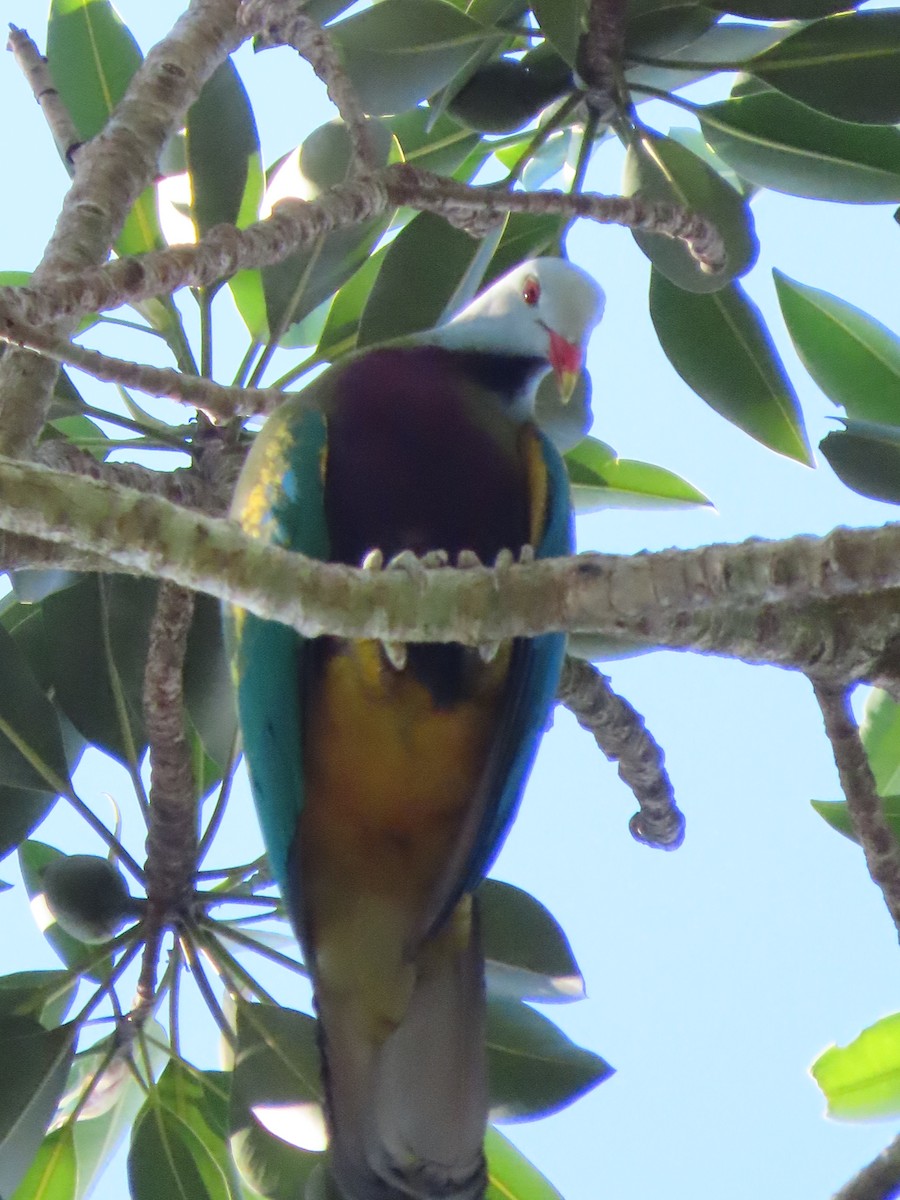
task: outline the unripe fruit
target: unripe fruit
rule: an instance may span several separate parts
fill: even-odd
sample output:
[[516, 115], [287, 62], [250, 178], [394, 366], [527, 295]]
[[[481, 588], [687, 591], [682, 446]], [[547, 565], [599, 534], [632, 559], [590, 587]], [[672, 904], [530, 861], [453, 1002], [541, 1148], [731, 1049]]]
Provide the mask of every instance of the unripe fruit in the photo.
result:
[[448, 104], [447, 111], [459, 121], [469, 127], [480, 132], [499, 134], [513, 132], [530, 122], [542, 108], [566, 91], [571, 84], [571, 73], [561, 82], [558, 74], [545, 76], [542, 71], [532, 71], [522, 62], [512, 59], [501, 59], [478, 68]]
[[81, 941], [90, 944], [102, 943], [112, 938], [127, 921], [139, 915], [142, 905], [130, 895], [124, 878], [117, 867], [104, 858], [85, 854], [77, 854], [56, 859], [45, 868], [42, 879], [45, 899], [50, 910], [62, 930]]

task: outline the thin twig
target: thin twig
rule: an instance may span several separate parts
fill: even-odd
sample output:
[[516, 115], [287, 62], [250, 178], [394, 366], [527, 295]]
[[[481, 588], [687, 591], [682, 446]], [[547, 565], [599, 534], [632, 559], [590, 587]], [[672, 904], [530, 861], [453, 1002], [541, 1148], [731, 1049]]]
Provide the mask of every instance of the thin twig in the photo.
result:
[[74, 123], [55, 86], [49, 64], [27, 32], [11, 24], [7, 47], [13, 54], [16, 62], [23, 73], [43, 114], [60, 155], [71, 172], [76, 154], [83, 142]]
[[266, 48], [281, 45], [290, 45], [309, 62], [318, 78], [325, 84], [328, 96], [337, 109], [346, 127], [353, 152], [350, 174], [369, 172], [378, 168], [370, 128], [356, 92], [336, 52], [329, 33], [301, 9], [304, 0], [245, 0], [241, 13], [241, 21], [256, 33], [259, 44]]
[[566, 659], [557, 697], [573, 713], [580, 725], [593, 735], [600, 749], [610, 761], [618, 761], [618, 775], [631, 789], [641, 809], [631, 819], [629, 827], [636, 840], [657, 848], [672, 850], [680, 846], [684, 838], [685, 820], [676, 803], [671, 783], [665, 770], [663, 752], [646, 728], [643, 719], [630, 704], [613, 691], [607, 678], [588, 662], [570, 656]]
[[[284, 393], [275, 389], [241, 388], [218, 384], [208, 378], [113, 357], [58, 337], [40, 328], [28, 328], [11, 321], [0, 333], [0, 339], [60, 363], [74, 366], [97, 379], [131, 388], [153, 397], [173, 399], [200, 409], [222, 420], [228, 420], [238, 414], [247, 416], [268, 413], [285, 400]], [[108, 420], [115, 422], [120, 419], [111, 413]]]
[[854, 831], [863, 848], [870, 875], [881, 890], [895, 926], [900, 934], [900, 848], [885, 819], [883, 807], [849, 702], [850, 689], [846, 685], [827, 682], [812, 678], [811, 682], [822, 713], [826, 732], [831, 745]]
[[833, 1200], [892, 1200], [900, 1194], [900, 1135], [898, 1135], [881, 1153], [833, 1196]]

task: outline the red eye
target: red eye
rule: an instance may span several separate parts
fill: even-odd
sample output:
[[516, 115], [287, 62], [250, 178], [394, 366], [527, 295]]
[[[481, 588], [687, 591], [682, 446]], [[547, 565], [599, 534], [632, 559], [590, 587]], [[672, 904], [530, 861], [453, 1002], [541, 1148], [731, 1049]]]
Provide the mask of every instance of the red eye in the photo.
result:
[[529, 306], [534, 306], [538, 303], [541, 293], [540, 285], [537, 279], [533, 277], [528, 277], [525, 282], [523, 287], [522, 296], [525, 303]]

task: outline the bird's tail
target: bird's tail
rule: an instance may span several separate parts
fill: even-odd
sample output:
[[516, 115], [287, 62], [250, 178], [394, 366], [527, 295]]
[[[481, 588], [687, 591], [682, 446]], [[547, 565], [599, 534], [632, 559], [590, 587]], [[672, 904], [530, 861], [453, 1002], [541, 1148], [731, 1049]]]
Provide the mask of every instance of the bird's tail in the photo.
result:
[[483, 1146], [487, 1115], [484, 967], [476, 916], [467, 897], [446, 929], [424, 943], [415, 958], [410, 994], [400, 1021], [383, 1036], [362, 1035], [355, 1007], [319, 988], [317, 998], [322, 1036], [323, 1065], [331, 1139], [331, 1171], [343, 1200], [482, 1200], [487, 1185]]

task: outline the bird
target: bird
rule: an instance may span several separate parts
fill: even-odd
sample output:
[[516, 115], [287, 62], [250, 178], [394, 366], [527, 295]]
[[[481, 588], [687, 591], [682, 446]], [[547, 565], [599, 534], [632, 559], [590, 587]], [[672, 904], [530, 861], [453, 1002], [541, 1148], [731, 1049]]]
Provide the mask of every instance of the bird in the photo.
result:
[[[318, 1021], [331, 1180], [344, 1200], [482, 1200], [487, 1183], [483, 1144], [488, 1115], [485, 1038], [485, 983], [475, 888], [486, 874], [510, 826], [553, 704], [566, 641], [558, 632], [476, 646], [300, 636], [288, 627], [233, 607], [225, 615], [245, 756], [267, 853], [311, 975]], [[444, 325], [356, 352], [332, 365], [269, 416], [255, 440], [237, 483], [230, 515], [248, 535], [314, 558], [377, 570], [503, 565], [572, 552], [572, 518], [565, 464], [533, 419], [536, 388], [552, 370], [564, 398], [572, 393], [591, 333], [603, 314], [604, 293], [588, 274], [564, 259], [541, 256], [514, 267]]]

